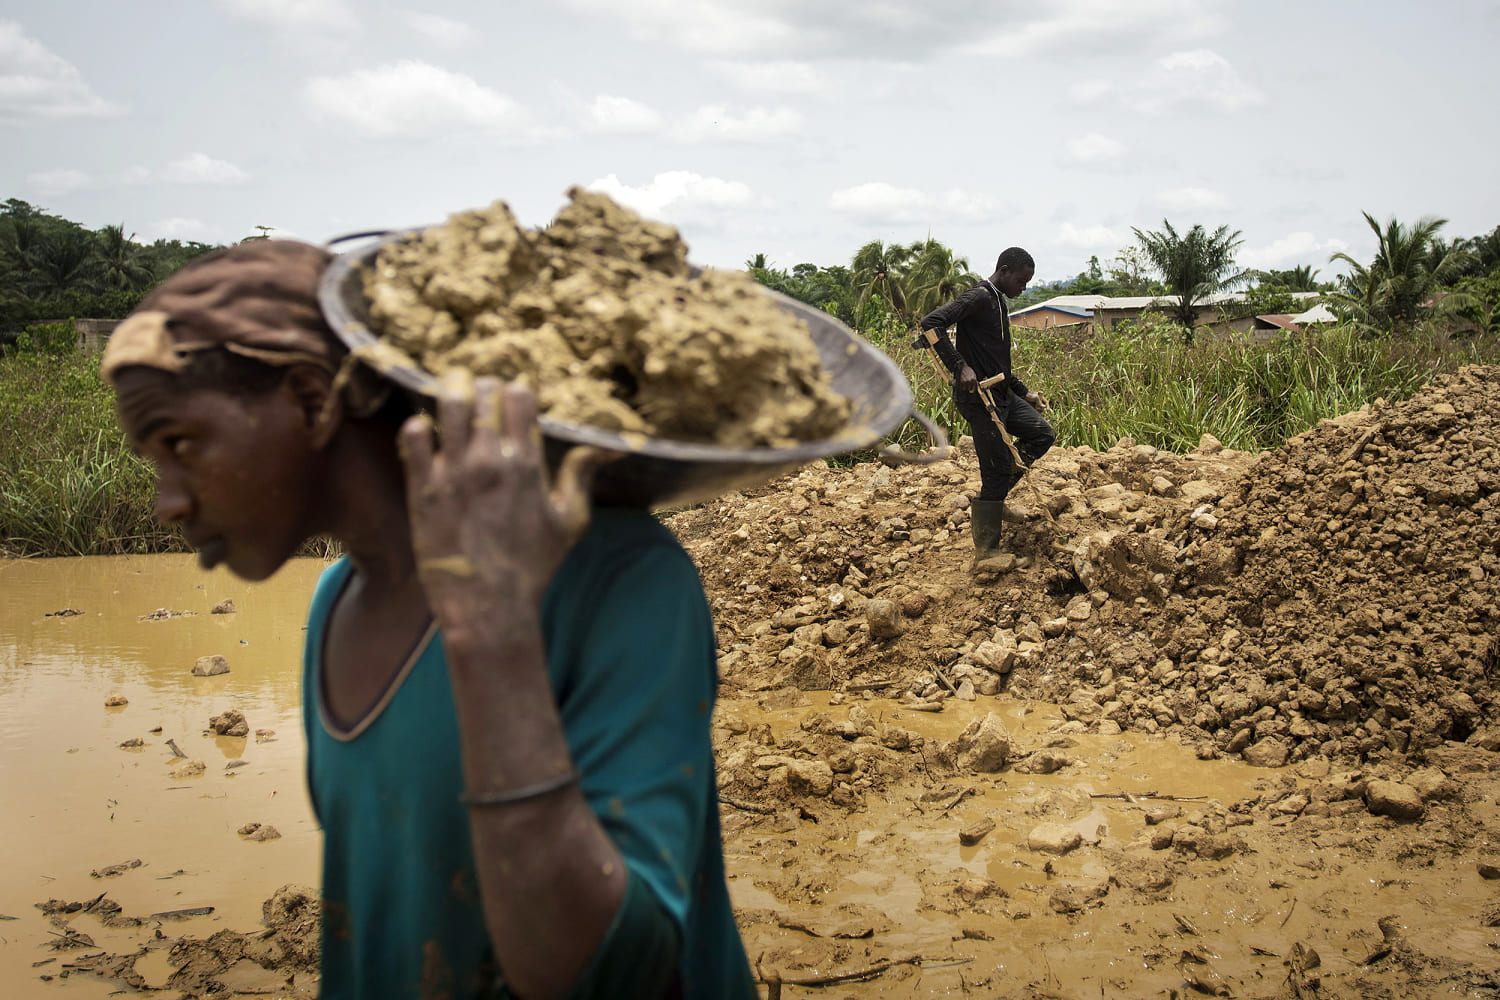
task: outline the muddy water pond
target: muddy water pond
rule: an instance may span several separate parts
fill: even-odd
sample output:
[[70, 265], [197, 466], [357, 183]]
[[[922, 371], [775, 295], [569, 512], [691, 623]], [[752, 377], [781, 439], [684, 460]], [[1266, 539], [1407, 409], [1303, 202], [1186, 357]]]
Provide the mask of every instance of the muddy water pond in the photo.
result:
[[[318, 833], [303, 782], [298, 676], [306, 605], [324, 562], [299, 559], [266, 585], [247, 585], [222, 571], [204, 572], [190, 556], [0, 561], [0, 839], [8, 858], [0, 868], [0, 917], [0, 955], [0, 978], [6, 997], [107, 995], [120, 987], [81, 975], [44, 982], [78, 952], [48, 950], [57, 933], [35, 905], [47, 900], [88, 901], [104, 892], [131, 916], [213, 907], [206, 915], [160, 921], [167, 934], [206, 936], [221, 928], [255, 929], [263, 901], [284, 883], [318, 884]], [[87, 918], [75, 922], [102, 949], [132, 951], [125, 941], [141, 937], [140, 928], [113, 931]], [[214, 736], [208, 720], [228, 710], [242, 712], [250, 729], [245, 737]], [[198, 658], [216, 655], [226, 658], [230, 672], [205, 678], [191, 674]], [[252, 822], [275, 827], [280, 838], [252, 842], [236, 832]], [[174, 777], [173, 773], [194, 760], [204, 764], [200, 776]], [[233, 613], [210, 613], [224, 600], [233, 601]], [[117, 875], [104, 875], [108, 867], [138, 863]], [[123, 696], [126, 705], [105, 707], [112, 696]]]

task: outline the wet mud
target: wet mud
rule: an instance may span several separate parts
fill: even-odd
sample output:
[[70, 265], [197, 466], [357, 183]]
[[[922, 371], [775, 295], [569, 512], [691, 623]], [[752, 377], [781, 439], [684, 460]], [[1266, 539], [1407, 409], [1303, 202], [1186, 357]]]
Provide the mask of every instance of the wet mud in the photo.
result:
[[550, 226], [534, 231], [520, 227], [504, 203], [455, 215], [446, 223], [384, 248], [364, 278], [373, 329], [381, 336], [384, 354], [436, 374], [455, 369], [527, 383], [537, 394], [542, 412], [559, 421], [633, 434], [736, 448], [787, 446], [834, 436], [848, 418], [849, 403], [832, 389], [805, 324], [789, 316], [744, 273], [709, 270], [694, 274], [687, 263], [688, 248], [673, 227], [641, 219], [603, 195], [576, 189]]

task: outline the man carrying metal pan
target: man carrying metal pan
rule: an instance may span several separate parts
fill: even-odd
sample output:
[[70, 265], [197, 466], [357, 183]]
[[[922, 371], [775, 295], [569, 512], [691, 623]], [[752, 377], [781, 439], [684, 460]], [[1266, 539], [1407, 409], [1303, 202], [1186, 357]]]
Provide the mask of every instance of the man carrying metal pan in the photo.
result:
[[[1010, 324], [1004, 297], [1020, 295], [1034, 275], [1034, 260], [1026, 250], [1014, 246], [1001, 252], [993, 274], [954, 299], [930, 312], [921, 321], [922, 336], [934, 352], [953, 388], [954, 405], [971, 427], [981, 471], [981, 491], [970, 507], [976, 563], [998, 555], [1005, 498], [1027, 469], [1053, 445], [1056, 434], [1040, 412], [1044, 400], [1012, 373]], [[957, 337], [956, 348], [945, 331], [955, 325]]]

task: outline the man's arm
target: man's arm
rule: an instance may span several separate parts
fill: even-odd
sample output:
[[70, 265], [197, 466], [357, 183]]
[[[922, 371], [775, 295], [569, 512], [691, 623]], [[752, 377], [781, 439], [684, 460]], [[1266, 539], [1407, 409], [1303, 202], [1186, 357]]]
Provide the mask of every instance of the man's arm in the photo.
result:
[[[443, 633], [456, 712], [479, 891], [495, 956], [513, 993], [529, 998], [566, 996], [595, 959], [600, 943], [610, 936], [630, 886], [625, 860], [584, 797], [550, 683], [541, 622], [542, 600], [548, 584], [587, 521], [591, 463], [600, 457], [574, 449], [559, 471], [557, 486], [550, 489], [535, 427], [536, 404], [529, 391], [482, 378], [470, 393], [462, 386], [449, 386], [438, 405], [442, 450], [434, 453], [431, 426], [414, 419], [402, 430], [414, 548], [430, 608]], [[641, 971], [645, 989], [662, 988], [674, 962]], [[667, 920], [649, 897], [634, 894], [645, 922]]]
[[947, 329], [953, 326], [970, 311], [976, 297], [974, 293], [977, 289], [971, 289], [958, 297], [928, 313], [921, 321], [920, 329], [933, 331], [938, 338], [934, 348], [939, 358], [952, 375], [959, 389], [972, 392], [977, 388], [977, 376], [964, 360], [946, 333]]

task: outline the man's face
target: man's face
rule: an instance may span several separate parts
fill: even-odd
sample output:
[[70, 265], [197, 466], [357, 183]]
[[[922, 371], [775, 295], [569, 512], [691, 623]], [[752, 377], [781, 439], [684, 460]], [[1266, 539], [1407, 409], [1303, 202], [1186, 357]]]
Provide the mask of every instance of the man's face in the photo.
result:
[[312, 450], [303, 411], [285, 385], [266, 395], [244, 398], [209, 389], [183, 390], [171, 375], [142, 367], [122, 370], [116, 381], [117, 413], [133, 449], [155, 465], [157, 476], [155, 515], [162, 524], [179, 526], [205, 569], [223, 563], [241, 579], [262, 580], [274, 573], [311, 533], [304, 524], [309, 511]]
[[997, 287], [1008, 297], [1013, 298], [1019, 296], [1025, 289], [1034, 276], [1034, 268], [1015, 269], [1008, 267], [1002, 267], [998, 272]]

